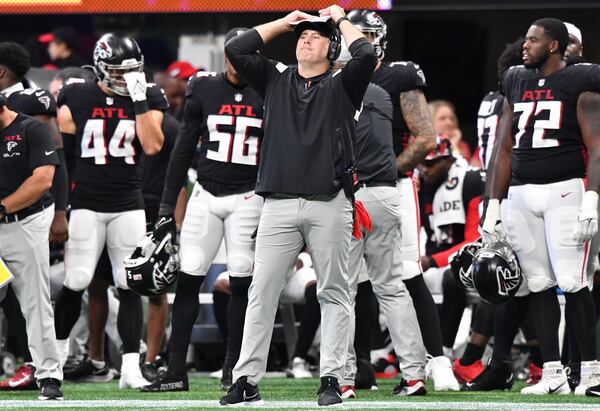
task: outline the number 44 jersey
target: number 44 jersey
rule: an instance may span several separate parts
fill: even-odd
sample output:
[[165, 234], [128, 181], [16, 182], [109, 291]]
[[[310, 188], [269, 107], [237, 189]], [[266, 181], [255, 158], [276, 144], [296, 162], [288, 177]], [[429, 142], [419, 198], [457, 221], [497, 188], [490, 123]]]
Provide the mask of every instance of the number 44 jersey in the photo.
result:
[[[59, 107], [64, 105], [68, 106], [76, 127], [74, 150], [75, 166], [73, 170], [70, 200], [73, 209], [85, 208], [98, 212], [120, 212], [144, 208], [142, 193], [141, 175], [138, 169], [142, 148], [136, 134], [134, 105], [130, 98], [118, 95], [109, 96], [100, 89], [96, 82], [77, 78], [66, 79], [59, 93], [58, 100]], [[168, 104], [159, 87], [151, 83], [147, 87], [147, 99], [150, 110], [166, 111]]]
[[581, 133], [577, 118], [577, 102], [580, 94], [587, 91], [600, 92], [600, 66], [593, 64], [578, 64], [568, 66], [544, 78], [537, 70], [516, 66], [506, 71], [501, 84], [501, 92], [506, 98], [512, 109], [512, 127], [513, 145], [511, 161], [511, 185], [532, 184], [546, 184], [585, 176], [586, 156]]
[[264, 101], [252, 88], [245, 84], [235, 85], [228, 81], [225, 72], [219, 73], [198, 72], [190, 79], [187, 89], [182, 131], [179, 138], [189, 142], [190, 148], [200, 140], [199, 155], [197, 166], [199, 184], [213, 195], [220, 196], [249, 192], [255, 189], [259, 158], [260, 143], [263, 135], [262, 126]]

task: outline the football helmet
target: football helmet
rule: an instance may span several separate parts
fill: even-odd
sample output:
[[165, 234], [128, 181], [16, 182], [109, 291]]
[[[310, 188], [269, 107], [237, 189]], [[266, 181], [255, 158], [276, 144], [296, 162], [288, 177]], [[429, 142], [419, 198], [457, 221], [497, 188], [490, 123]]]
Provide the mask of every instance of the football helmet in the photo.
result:
[[171, 233], [166, 234], [162, 240], [157, 241], [152, 232], [145, 234], [130, 257], [125, 258], [124, 263], [126, 271], [126, 278], [129, 288], [140, 295], [148, 296], [159, 295], [165, 293], [171, 284], [175, 282], [179, 268], [178, 247], [172, 243]]
[[96, 75], [101, 83], [117, 94], [123, 96], [129, 96], [129, 92], [122, 74], [133, 71], [143, 72], [144, 63], [144, 59], [140, 49], [136, 41], [131, 37], [123, 33], [106, 33], [96, 42], [93, 55], [94, 65]]
[[382, 60], [384, 57], [387, 44], [387, 26], [380, 15], [373, 11], [362, 9], [357, 10], [352, 10], [347, 16], [352, 24], [356, 26], [362, 33], [368, 33], [373, 34], [374, 38], [372, 43], [375, 49], [378, 59]]
[[488, 302], [494, 304], [501, 304], [511, 299], [516, 293], [523, 282], [523, 278], [519, 262], [516, 254], [512, 248], [504, 238], [497, 237], [491, 244], [484, 245], [474, 254], [472, 266], [472, 278], [474, 286], [481, 297]]
[[472, 276], [472, 266], [474, 255], [483, 246], [479, 238], [477, 241], [463, 245], [458, 252], [451, 256], [450, 269], [453, 276], [459, 285], [466, 291], [475, 291]]

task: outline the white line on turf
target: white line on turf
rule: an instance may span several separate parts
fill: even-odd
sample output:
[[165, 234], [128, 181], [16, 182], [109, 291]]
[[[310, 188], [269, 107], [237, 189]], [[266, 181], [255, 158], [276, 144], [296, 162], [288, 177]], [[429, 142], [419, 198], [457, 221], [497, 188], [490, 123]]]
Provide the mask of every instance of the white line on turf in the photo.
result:
[[[348, 401], [344, 403], [344, 409], [400, 409], [487, 410], [501, 411], [502, 410], [598, 410], [598, 404], [552, 403], [492, 402], [407, 402], [393, 401], [388, 402], [380, 401], [370, 402]], [[0, 408], [24, 408], [28, 409], [35, 408], [107, 408], [162, 409], [195, 408], [217, 408], [219, 403], [215, 400], [157, 400], [153, 401], [141, 400], [96, 400], [38, 401], [0, 400]], [[267, 401], [259, 408], [278, 409], [317, 409], [316, 401]]]

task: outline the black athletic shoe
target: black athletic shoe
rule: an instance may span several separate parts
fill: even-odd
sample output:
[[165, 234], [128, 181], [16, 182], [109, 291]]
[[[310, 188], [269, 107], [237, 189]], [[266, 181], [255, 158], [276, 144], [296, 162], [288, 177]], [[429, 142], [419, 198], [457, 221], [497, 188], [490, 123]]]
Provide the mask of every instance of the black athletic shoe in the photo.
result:
[[64, 380], [87, 382], [107, 382], [112, 380], [113, 376], [106, 364], [103, 368], [97, 368], [90, 359], [86, 359], [76, 364], [71, 368], [64, 371]]
[[585, 394], [586, 396], [595, 397], [600, 397], [600, 385], [595, 385], [597, 386], [593, 386], [586, 389]]
[[63, 400], [63, 393], [60, 387], [61, 385], [60, 381], [56, 379], [52, 378], [47, 378], [39, 380], [40, 389], [40, 393], [38, 397], [39, 400]]
[[233, 382], [232, 369], [225, 369], [224, 367], [222, 376], [220, 382], [220, 386], [221, 390], [225, 391], [229, 391], [229, 390], [233, 384]]
[[343, 402], [341, 395], [340, 387], [338, 382], [335, 377], [325, 376], [327, 377], [321, 377], [321, 385], [319, 389], [317, 394], [319, 395], [318, 402], [318, 406], [342, 406]]
[[377, 386], [374, 368], [372, 364], [368, 361], [364, 359], [357, 359], [357, 369], [355, 379], [355, 387], [358, 389], [365, 389], [370, 390]]
[[565, 370], [567, 370], [568, 368], [567, 374], [567, 378], [569, 386], [572, 392], [574, 392], [576, 387], [580, 384], [581, 376], [580, 369], [578, 366], [577, 368], [573, 367], [566, 367]]
[[511, 390], [514, 380], [514, 376], [510, 362], [496, 360], [492, 358], [485, 369], [474, 379], [461, 387], [461, 391], [480, 391], [503, 390]]
[[262, 400], [257, 386], [247, 382], [247, 376], [242, 376], [231, 386], [226, 395], [219, 400], [219, 406], [260, 406], [264, 405], [264, 401]]
[[159, 376], [159, 365], [157, 361], [150, 363], [143, 363], [140, 367], [141, 372], [143, 377], [148, 381], [152, 383], [158, 380]]
[[140, 388], [140, 392], [159, 392], [182, 391], [189, 391], [189, 387], [187, 373], [184, 373], [180, 375], [176, 374], [169, 370], [161, 371], [160, 370], [157, 380], [150, 384]]

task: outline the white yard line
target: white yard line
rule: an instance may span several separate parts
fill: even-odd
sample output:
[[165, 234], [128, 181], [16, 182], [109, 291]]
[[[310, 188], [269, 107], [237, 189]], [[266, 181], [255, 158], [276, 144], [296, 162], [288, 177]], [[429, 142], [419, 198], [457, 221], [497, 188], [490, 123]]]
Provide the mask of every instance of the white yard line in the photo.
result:
[[[406, 402], [398, 401], [394, 402], [374, 401], [367, 402], [353, 401], [344, 402], [343, 408], [348, 409], [431, 409], [474, 410], [492, 410], [496, 411], [507, 410], [515, 411], [530, 410], [596, 410], [600, 409], [600, 404], [552, 403], [492, 402], [462, 401], [458, 402]], [[218, 402], [214, 400], [157, 400], [153, 401], [141, 400], [72, 400], [62, 401], [0, 400], [0, 408], [4, 409], [11, 408], [22, 408], [26, 409], [39, 408], [75, 408], [82, 409], [86, 408], [153, 409], [204, 408], [218, 408]], [[316, 401], [267, 401], [259, 408], [276, 409], [317, 409]]]

